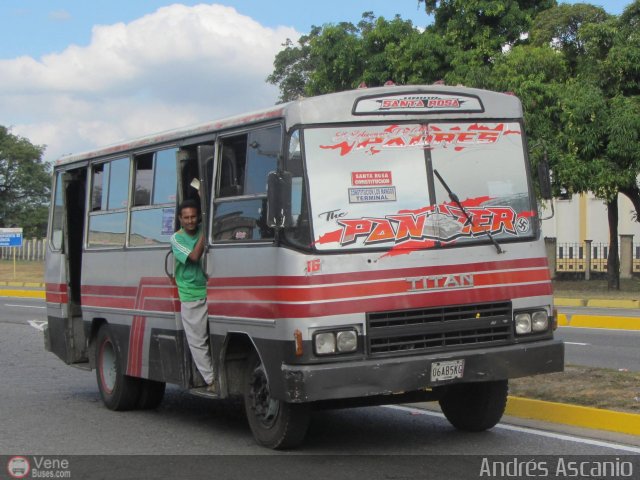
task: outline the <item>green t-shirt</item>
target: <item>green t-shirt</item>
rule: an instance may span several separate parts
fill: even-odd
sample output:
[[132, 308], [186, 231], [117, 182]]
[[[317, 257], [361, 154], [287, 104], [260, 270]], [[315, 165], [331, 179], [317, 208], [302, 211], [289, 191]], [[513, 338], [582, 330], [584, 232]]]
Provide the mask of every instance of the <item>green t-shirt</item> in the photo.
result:
[[193, 262], [188, 257], [193, 250], [202, 232], [200, 226], [193, 236], [185, 232], [182, 228], [171, 236], [171, 243], [173, 254], [176, 260], [175, 269], [175, 278], [178, 289], [180, 300], [184, 302], [200, 300], [206, 298], [206, 289], [207, 283], [206, 278], [199, 262]]

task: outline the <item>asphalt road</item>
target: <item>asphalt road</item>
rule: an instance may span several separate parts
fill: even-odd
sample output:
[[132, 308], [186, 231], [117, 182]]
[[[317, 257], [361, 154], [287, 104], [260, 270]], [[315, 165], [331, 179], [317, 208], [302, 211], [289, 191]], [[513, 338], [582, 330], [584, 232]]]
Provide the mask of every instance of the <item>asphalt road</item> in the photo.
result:
[[621, 330], [597, 329], [570, 327], [560, 327], [555, 336], [565, 342], [565, 363], [593, 367], [600, 367], [618, 370], [640, 371], [640, 330]]
[[576, 315], [578, 314], [583, 315], [606, 316], [638, 317], [640, 317], [640, 310], [628, 308], [611, 308], [589, 307], [558, 307], [558, 312], [568, 315]]
[[[406, 467], [426, 455], [442, 456], [431, 462], [433, 478], [454, 478], [449, 475], [458, 468], [477, 468], [480, 456], [610, 455], [640, 454], [640, 448], [614, 435], [605, 440], [594, 440], [568, 430], [562, 433], [552, 433], [544, 424], [526, 428], [502, 423], [491, 431], [475, 434], [458, 432], [438, 413], [407, 407], [378, 407], [315, 412], [305, 444], [299, 451], [282, 453], [263, 449], [254, 443], [241, 406], [235, 402], [209, 400], [195, 397], [176, 387], [169, 387], [164, 401], [157, 411], [111, 412], [102, 405], [95, 381], [95, 374], [66, 366], [51, 353], [44, 351], [41, 328], [45, 316], [42, 301], [10, 299], [0, 299], [0, 377], [2, 381], [0, 455], [162, 455], [135, 475], [114, 478], [152, 478], [146, 474], [166, 462], [174, 464], [188, 458], [197, 463], [200, 457], [184, 457], [188, 455], [238, 455], [249, 456], [237, 466], [232, 459], [221, 463], [232, 469], [258, 462], [253, 456], [258, 455], [268, 463], [267, 458], [286, 459], [288, 471], [316, 479], [308, 469], [310, 455], [328, 457], [349, 455], [349, 460], [330, 462], [328, 469], [347, 466], [352, 478], [397, 478], [399, 470], [393, 476], [385, 469], [397, 462]], [[418, 455], [410, 461], [400, 461], [401, 457], [390, 457], [383, 469], [372, 456]], [[102, 457], [93, 457], [97, 469]], [[400, 478], [426, 478], [404, 474]], [[461, 472], [456, 478], [467, 478]]]

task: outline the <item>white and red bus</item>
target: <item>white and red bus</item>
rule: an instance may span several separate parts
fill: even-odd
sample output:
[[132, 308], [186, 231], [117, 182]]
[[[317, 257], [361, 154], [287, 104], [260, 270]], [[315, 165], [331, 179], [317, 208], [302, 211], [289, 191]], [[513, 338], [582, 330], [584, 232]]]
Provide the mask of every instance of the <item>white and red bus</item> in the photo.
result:
[[[458, 429], [477, 431], [493, 427], [504, 413], [509, 379], [563, 370], [564, 344], [553, 338], [552, 290], [530, 170], [520, 101], [511, 95], [461, 87], [433, 86], [393, 86], [350, 91], [305, 99], [258, 112], [155, 135], [60, 159], [55, 165], [46, 272], [47, 316], [46, 347], [67, 363], [94, 370], [104, 403], [112, 410], [157, 407], [169, 381], [195, 393], [223, 398], [241, 395], [255, 440], [271, 448], [293, 447], [304, 439], [311, 410], [317, 407], [365, 405], [437, 400], [447, 418]], [[207, 393], [191, 359], [181, 322], [168, 239], [176, 228], [176, 204], [187, 198], [199, 199], [208, 242], [202, 264], [208, 277], [209, 330], [218, 394]]]

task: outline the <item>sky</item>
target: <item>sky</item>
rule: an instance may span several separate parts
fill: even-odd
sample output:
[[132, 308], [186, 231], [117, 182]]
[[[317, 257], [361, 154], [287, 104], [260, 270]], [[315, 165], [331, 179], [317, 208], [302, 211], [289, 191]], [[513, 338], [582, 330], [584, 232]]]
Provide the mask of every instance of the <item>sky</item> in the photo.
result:
[[[390, 19], [397, 14], [422, 28], [431, 21], [416, 0], [274, 0], [220, 0], [216, 2], [183, 0], [0, 0], [0, 124], [35, 144], [46, 146], [44, 158], [50, 162], [67, 153], [76, 153], [152, 133], [212, 120], [273, 105], [278, 97], [278, 89], [264, 80], [273, 71], [273, 59], [287, 38], [296, 40], [313, 26], [346, 21], [357, 23], [365, 10]], [[597, 0], [592, 3], [602, 6], [610, 13], [618, 15], [631, 0]]]

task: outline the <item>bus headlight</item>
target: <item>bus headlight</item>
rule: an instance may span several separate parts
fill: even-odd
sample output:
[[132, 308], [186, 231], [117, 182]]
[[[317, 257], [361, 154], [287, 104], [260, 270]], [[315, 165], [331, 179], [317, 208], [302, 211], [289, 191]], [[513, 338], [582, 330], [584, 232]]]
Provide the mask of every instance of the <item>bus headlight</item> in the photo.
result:
[[345, 353], [350, 353], [356, 351], [358, 346], [358, 338], [357, 331], [352, 329], [347, 330], [335, 331], [328, 331], [318, 332], [314, 334], [314, 347], [316, 355], [325, 355]]
[[534, 333], [539, 333], [547, 331], [549, 328], [549, 318], [547, 312], [544, 310], [535, 310], [531, 311], [523, 311], [515, 313], [514, 318], [515, 331], [517, 335], [524, 335]]
[[336, 350], [336, 340], [334, 332], [324, 332], [322, 333], [317, 333], [315, 336], [315, 340], [314, 342], [316, 354], [319, 355], [333, 354]]
[[357, 348], [357, 333], [353, 330], [346, 331], [342, 331], [338, 332], [336, 336], [337, 340], [337, 349], [339, 353], [348, 352], [354, 352]]
[[538, 332], [547, 331], [549, 323], [548, 322], [548, 316], [546, 311], [537, 311], [532, 313], [532, 332]]
[[519, 313], [515, 315], [515, 329], [516, 333], [520, 335], [522, 334], [526, 334], [531, 332], [531, 315], [528, 313]]

